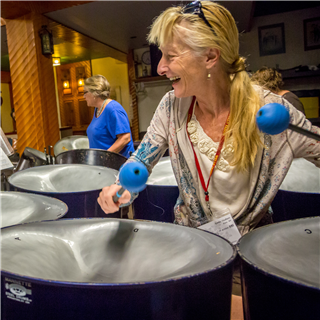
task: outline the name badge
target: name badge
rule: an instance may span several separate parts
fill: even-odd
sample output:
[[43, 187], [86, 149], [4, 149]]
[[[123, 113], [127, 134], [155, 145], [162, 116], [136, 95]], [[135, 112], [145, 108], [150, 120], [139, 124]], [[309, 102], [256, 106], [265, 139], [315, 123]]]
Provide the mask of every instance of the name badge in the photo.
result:
[[241, 235], [231, 215], [231, 212], [220, 217], [214, 217], [213, 220], [197, 228], [200, 229], [205, 230], [218, 235], [228, 240], [233, 244], [237, 243], [241, 236]]

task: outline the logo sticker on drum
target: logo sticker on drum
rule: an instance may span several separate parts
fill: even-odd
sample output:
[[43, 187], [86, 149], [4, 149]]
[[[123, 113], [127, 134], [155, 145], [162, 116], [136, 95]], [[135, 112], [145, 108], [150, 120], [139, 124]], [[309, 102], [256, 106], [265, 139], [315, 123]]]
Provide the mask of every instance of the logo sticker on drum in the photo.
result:
[[16, 280], [7, 278], [5, 278], [5, 287], [6, 291], [5, 293], [7, 297], [8, 298], [12, 300], [13, 300], [27, 304], [30, 304], [32, 301], [31, 296], [32, 292], [31, 287], [31, 283]]

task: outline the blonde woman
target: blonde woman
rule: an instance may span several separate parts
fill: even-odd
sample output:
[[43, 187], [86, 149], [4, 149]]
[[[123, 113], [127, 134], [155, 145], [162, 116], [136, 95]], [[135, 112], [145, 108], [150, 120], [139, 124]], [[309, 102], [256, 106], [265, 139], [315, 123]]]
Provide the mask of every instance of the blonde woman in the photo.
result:
[[[207, 222], [212, 213], [226, 207], [230, 210], [239, 230], [242, 235], [259, 225], [272, 222], [268, 209], [294, 158], [303, 157], [320, 167], [320, 144], [289, 130], [274, 136], [261, 133], [256, 126], [256, 113], [262, 105], [273, 102], [284, 104], [290, 113], [291, 123], [319, 133], [319, 128], [314, 126], [286, 100], [279, 96], [252, 84], [245, 68], [245, 59], [239, 56], [239, 34], [234, 20], [229, 11], [219, 4], [209, 1], [196, 1], [183, 7], [170, 7], [155, 20], [148, 36], [149, 42], [158, 45], [163, 54], [158, 66], [158, 73], [171, 79], [173, 89], [164, 96], [157, 109], [146, 134], [139, 147], [128, 161], [139, 161], [147, 166], [149, 173], [168, 147], [180, 194], [175, 207], [175, 223], [188, 226], [197, 227]], [[99, 202], [106, 213], [117, 211], [119, 205], [133, 200], [129, 192], [125, 192], [116, 204], [110, 199], [120, 186], [114, 186], [103, 189]], [[211, 176], [210, 175], [221, 140], [222, 147]], [[196, 158], [200, 167], [198, 171]], [[201, 181], [202, 174], [205, 186]]]
[[90, 148], [101, 149], [119, 153], [128, 158], [134, 150], [129, 121], [127, 114], [123, 107], [116, 101], [109, 98], [110, 92], [110, 87], [109, 83], [105, 77], [101, 75], [95, 75], [85, 80], [84, 92], [84, 96], [89, 107], [95, 107], [95, 111], [91, 122], [87, 129], [87, 133]]
[[[137, 161], [143, 163], [150, 171], [168, 148], [180, 194], [174, 207], [175, 223], [192, 227], [198, 227], [206, 224], [221, 211], [229, 209], [241, 236], [257, 226], [273, 222], [268, 209], [289, 168], [293, 158], [302, 157], [320, 167], [320, 144], [289, 130], [277, 135], [272, 136], [259, 132], [256, 123], [256, 115], [259, 108], [265, 104], [273, 102], [284, 104], [290, 114], [291, 123], [309, 130], [320, 133], [320, 128], [313, 127], [309, 121], [288, 102], [281, 97], [252, 84], [245, 68], [245, 59], [239, 56], [239, 34], [234, 20], [229, 11], [219, 4], [208, 1], [197, 1], [183, 7], [170, 7], [155, 20], [148, 37], [149, 42], [158, 45], [163, 54], [158, 66], [158, 73], [171, 79], [173, 89], [164, 96], [157, 109], [144, 138], [139, 147], [128, 161]], [[113, 185], [102, 190], [98, 202], [107, 214], [119, 210], [119, 205], [131, 202], [135, 196], [126, 191], [116, 204], [112, 199], [121, 186]]]

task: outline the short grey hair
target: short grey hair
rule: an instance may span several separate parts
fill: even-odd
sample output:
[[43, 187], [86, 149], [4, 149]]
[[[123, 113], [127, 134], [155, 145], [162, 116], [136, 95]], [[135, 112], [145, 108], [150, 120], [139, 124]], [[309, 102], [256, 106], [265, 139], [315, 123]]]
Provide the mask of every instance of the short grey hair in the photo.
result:
[[94, 97], [98, 97], [102, 99], [106, 99], [109, 98], [110, 92], [110, 85], [106, 78], [104, 76], [100, 75], [95, 75], [91, 77], [86, 79], [85, 79], [84, 83], [88, 91], [92, 93]]

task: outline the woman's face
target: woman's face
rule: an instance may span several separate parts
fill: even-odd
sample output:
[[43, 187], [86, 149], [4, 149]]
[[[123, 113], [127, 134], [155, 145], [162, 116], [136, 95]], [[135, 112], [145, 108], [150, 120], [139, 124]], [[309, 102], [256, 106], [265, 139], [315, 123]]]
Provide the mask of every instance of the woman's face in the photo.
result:
[[88, 91], [88, 88], [84, 87], [84, 92], [83, 94], [88, 106], [91, 107], [95, 107], [95, 99], [92, 93]]
[[164, 75], [172, 81], [172, 87], [174, 88], [175, 96], [179, 98], [196, 95], [204, 84], [202, 82], [206, 80], [207, 72], [205, 65], [205, 57], [196, 57], [189, 47], [180, 40], [174, 38], [172, 43], [161, 46], [160, 49], [162, 52], [162, 57], [158, 65], [157, 71], [159, 75]]

